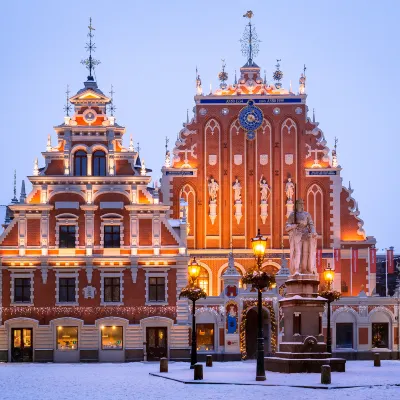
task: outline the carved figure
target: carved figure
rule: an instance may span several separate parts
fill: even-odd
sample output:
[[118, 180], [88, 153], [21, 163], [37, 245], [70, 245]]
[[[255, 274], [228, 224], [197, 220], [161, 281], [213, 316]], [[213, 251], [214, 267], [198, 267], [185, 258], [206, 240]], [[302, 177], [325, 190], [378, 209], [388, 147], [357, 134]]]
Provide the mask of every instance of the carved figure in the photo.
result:
[[287, 198], [287, 200], [292, 202], [293, 200], [294, 192], [294, 188], [295, 190], [294, 184], [291, 179], [290, 177], [289, 177], [285, 187], [285, 191]]
[[266, 178], [261, 178], [259, 183], [261, 196], [261, 201], [267, 201], [270, 194], [270, 189], [268, 184], [265, 179]]
[[209, 184], [208, 184], [210, 200], [212, 201], [216, 201], [217, 195], [217, 191], [219, 190], [219, 186], [217, 182], [216, 182], [214, 178], [211, 178]]
[[290, 250], [290, 269], [291, 275], [302, 273], [316, 273], [316, 247], [317, 235], [313, 221], [310, 214], [304, 210], [304, 203], [302, 199], [296, 200], [296, 211], [291, 213], [288, 218], [286, 225], [286, 230], [289, 234]]
[[242, 188], [240, 183], [238, 179], [236, 177], [235, 183], [233, 185], [234, 194], [234, 198], [235, 202], [241, 202], [241, 190]]

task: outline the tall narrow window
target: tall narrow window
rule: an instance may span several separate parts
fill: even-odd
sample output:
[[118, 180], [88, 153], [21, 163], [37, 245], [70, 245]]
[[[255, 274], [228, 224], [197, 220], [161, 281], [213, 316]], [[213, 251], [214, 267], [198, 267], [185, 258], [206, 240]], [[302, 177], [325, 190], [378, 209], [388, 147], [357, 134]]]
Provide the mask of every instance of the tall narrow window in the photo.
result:
[[59, 281], [59, 302], [75, 302], [76, 300], [76, 295], [75, 278], [60, 278]]
[[104, 151], [98, 150], [93, 153], [92, 160], [93, 165], [92, 172], [93, 176], [106, 176], [106, 156]]
[[120, 278], [116, 277], [112, 277], [108, 278], [104, 278], [104, 302], [120, 302]]
[[59, 247], [62, 248], [75, 248], [75, 239], [76, 241], [75, 232], [75, 226], [73, 225], [62, 225], [60, 226], [59, 237]]
[[77, 176], [87, 176], [87, 155], [85, 151], [81, 150], [80, 150], [75, 153], [74, 158], [74, 175]]
[[120, 246], [120, 226], [118, 225], [105, 225], [104, 228], [104, 248], [119, 248]]
[[15, 278], [14, 281], [14, 302], [30, 303], [31, 301], [31, 279], [29, 278]]
[[165, 278], [163, 277], [150, 277], [149, 280], [149, 301], [152, 302], [164, 302], [165, 300]]

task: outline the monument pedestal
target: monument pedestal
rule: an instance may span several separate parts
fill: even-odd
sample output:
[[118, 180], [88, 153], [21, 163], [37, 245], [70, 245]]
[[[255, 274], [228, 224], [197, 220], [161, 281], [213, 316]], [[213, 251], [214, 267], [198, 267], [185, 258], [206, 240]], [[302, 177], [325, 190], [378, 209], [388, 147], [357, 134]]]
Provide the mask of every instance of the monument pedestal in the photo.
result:
[[286, 297], [279, 302], [284, 316], [284, 331], [280, 345], [275, 357], [265, 357], [265, 368], [270, 371], [287, 373], [320, 372], [322, 365], [330, 365], [332, 372], [345, 372], [345, 359], [331, 358], [331, 354], [326, 352], [326, 345], [322, 331], [322, 316], [326, 300], [318, 295], [319, 280], [317, 274], [296, 274], [289, 277], [286, 283]]

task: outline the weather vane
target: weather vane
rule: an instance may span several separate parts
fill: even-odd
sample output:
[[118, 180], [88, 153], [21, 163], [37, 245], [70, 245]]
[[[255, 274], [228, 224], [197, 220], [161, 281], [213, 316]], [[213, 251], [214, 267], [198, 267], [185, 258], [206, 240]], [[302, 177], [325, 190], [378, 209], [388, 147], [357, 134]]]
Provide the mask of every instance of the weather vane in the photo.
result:
[[337, 147], [338, 140], [336, 136], [334, 139], [334, 147], [336, 153]]
[[166, 154], [168, 151], [168, 147], [169, 141], [168, 137], [165, 137], [165, 144]]
[[139, 153], [141, 149], [140, 147], [140, 143], [138, 141], [137, 144], [137, 152]]
[[66, 93], [66, 104], [63, 109], [64, 109], [64, 112], [65, 110], [67, 116], [69, 116], [69, 112], [71, 111], [71, 106], [69, 100], [69, 96], [70, 92], [69, 89], [69, 85], [67, 85], [67, 89], [65, 93]]
[[225, 90], [227, 86], [226, 81], [228, 79], [228, 75], [226, 71], [225, 70], [226, 65], [225, 60], [226, 59], [222, 59], [222, 70], [218, 75], [219, 80], [221, 81], [220, 88], [223, 90]]
[[243, 16], [249, 19], [248, 25], [247, 25], [243, 34], [242, 39], [240, 39], [242, 50], [242, 54], [247, 57], [249, 66], [253, 63], [253, 58], [258, 54], [259, 48], [259, 43], [258, 36], [255, 29], [251, 23], [251, 19], [254, 15], [251, 10], [246, 12]]
[[113, 85], [111, 85], [111, 89], [109, 93], [110, 93], [110, 102], [108, 106], [112, 117], [113, 115], [114, 117], [114, 113], [117, 108], [116, 107], [113, 102], [113, 96], [115, 93], [113, 89]]
[[94, 81], [94, 79], [92, 75], [92, 70], [94, 73], [95, 66], [99, 65], [100, 61], [92, 57], [92, 52], [94, 52], [96, 48], [95, 43], [91, 42], [94, 36], [95, 35], [91, 32], [96, 29], [92, 26], [92, 20], [90, 17], [90, 23], [88, 27], [89, 31], [88, 35], [89, 39], [89, 43], [86, 43], [86, 50], [89, 51], [89, 57], [86, 59], [81, 61], [81, 64], [85, 65], [89, 71], [88, 81]]

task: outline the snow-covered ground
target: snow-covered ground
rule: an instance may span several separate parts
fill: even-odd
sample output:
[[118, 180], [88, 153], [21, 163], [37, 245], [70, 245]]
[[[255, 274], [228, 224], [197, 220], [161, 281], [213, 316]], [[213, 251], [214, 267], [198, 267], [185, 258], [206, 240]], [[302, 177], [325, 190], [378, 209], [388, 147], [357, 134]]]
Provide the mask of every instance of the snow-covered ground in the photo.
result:
[[[385, 385], [392, 384], [400, 384], [400, 361], [383, 361], [381, 368], [374, 368], [372, 361], [347, 362], [347, 373], [334, 373], [332, 379], [333, 385], [383, 385], [385, 386], [324, 390], [298, 388], [287, 386], [260, 386], [209, 384], [186, 384], [150, 375], [148, 373], [158, 373], [160, 367], [155, 363], [96, 364], [0, 364], [0, 399], [5, 400], [29, 399], [33, 400], [64, 399], [74, 400], [133, 399], [183, 399], [200, 400], [233, 398], [238, 399], [262, 399], [272, 398], [276, 400], [284, 399], [307, 400], [313, 397], [317, 399], [337, 399], [342, 398], [379, 400], [400, 398], [400, 387]], [[215, 363], [213, 368], [204, 368], [205, 380], [217, 382], [225, 381], [237, 383], [254, 383], [255, 363], [249, 362], [231, 362], [229, 363]], [[267, 383], [282, 385], [318, 385], [320, 380], [319, 374], [295, 374], [290, 375], [267, 372]], [[182, 363], [170, 363], [168, 377], [192, 379], [193, 371], [189, 369], [189, 365]]]

